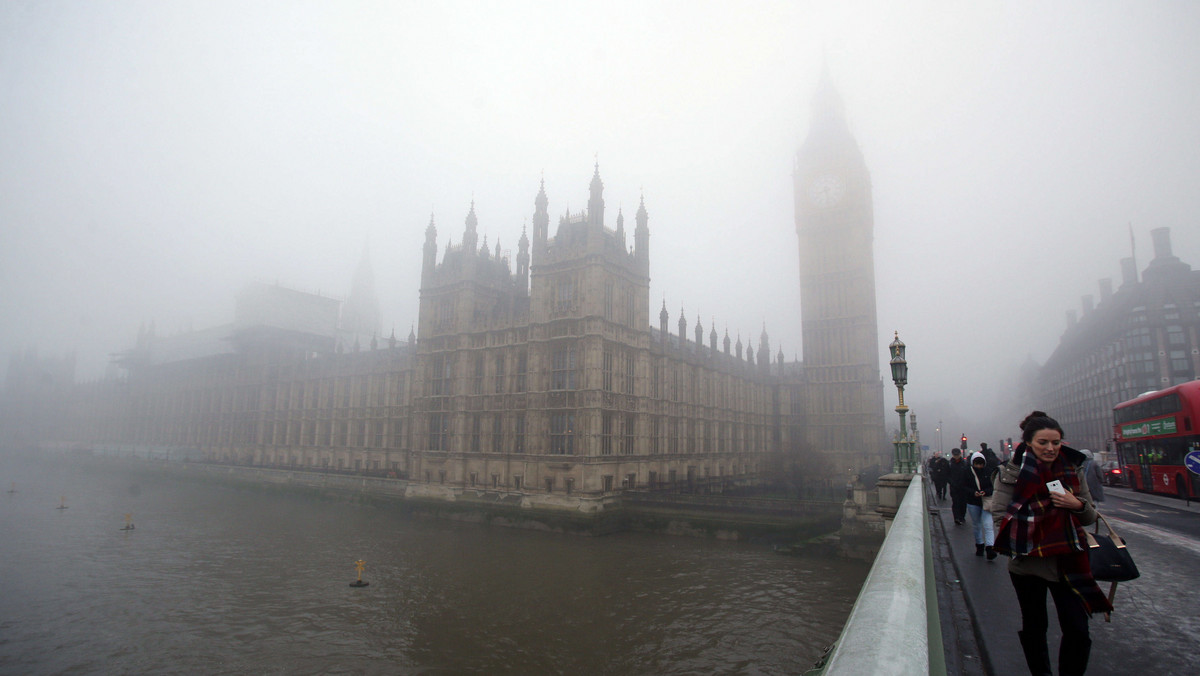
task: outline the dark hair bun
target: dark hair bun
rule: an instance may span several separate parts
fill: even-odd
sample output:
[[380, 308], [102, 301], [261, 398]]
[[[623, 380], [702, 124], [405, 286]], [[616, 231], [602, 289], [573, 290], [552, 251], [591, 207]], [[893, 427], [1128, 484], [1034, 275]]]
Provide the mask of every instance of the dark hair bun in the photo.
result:
[[1022, 431], [1022, 439], [1024, 443], [1030, 443], [1033, 437], [1039, 430], [1048, 429], [1055, 430], [1061, 435], [1066, 436], [1060, 424], [1043, 411], [1033, 411], [1019, 424]]
[[1049, 418], [1048, 414], [1043, 411], [1037, 411], [1035, 410], [1024, 418], [1019, 425], [1020, 429], [1025, 430], [1028, 424], [1035, 418]]

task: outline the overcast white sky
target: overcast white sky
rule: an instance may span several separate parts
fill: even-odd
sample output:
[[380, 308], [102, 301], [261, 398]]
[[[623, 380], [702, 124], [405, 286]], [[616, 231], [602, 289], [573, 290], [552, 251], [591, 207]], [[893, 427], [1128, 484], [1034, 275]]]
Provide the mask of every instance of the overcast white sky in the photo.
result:
[[679, 312], [756, 343], [763, 324], [789, 360], [800, 356], [799, 289], [791, 178], [793, 153], [806, 132], [823, 50], [874, 179], [880, 355], [896, 329], [909, 347], [910, 385], [905, 394], [929, 438], [939, 417], [993, 438], [986, 414], [1002, 406], [1014, 369], [1028, 356], [1045, 361], [1065, 327], [1064, 315], [1104, 277], [1120, 278], [1118, 259], [1129, 254], [1132, 224], [1141, 268], [1150, 257], [1149, 229], [1170, 226], [1176, 256], [1200, 267], [1200, 2], [757, 2], [336, 3], [208, 2], [0, 2], [0, 350], [77, 351], [81, 377], [99, 376], [109, 353], [131, 346], [141, 323], [155, 321], [159, 336], [228, 322], [237, 289], [256, 278], [342, 298], [368, 240], [386, 327], [405, 337], [416, 317], [422, 232], [434, 213], [441, 245], [461, 239], [463, 220], [474, 198], [482, 234], [513, 251], [544, 175], [552, 217], [584, 208], [594, 161], [599, 161], [611, 228], [619, 206], [631, 217], [643, 192], [650, 216], [652, 306], [666, 300], [673, 327]]

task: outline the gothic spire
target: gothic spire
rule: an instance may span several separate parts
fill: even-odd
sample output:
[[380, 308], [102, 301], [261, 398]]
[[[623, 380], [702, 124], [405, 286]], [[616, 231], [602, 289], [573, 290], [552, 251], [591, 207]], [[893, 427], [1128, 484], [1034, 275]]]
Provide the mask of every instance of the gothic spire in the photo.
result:
[[353, 276], [350, 292], [341, 309], [341, 327], [356, 334], [377, 334], [380, 330], [380, 309], [369, 254], [369, 241], [364, 246], [362, 256]]
[[539, 190], [535, 198], [535, 212], [533, 218], [533, 231], [532, 235], [533, 255], [540, 262], [540, 257], [544, 252], [548, 242], [548, 227], [549, 223], [548, 206], [548, 201], [545, 190], [544, 177], [541, 181]]
[[634, 242], [635, 256], [644, 272], [648, 274], [648, 247], [649, 234], [648, 227], [648, 215], [645, 207], [643, 194], [640, 199], [639, 207], [636, 213], [635, 218], [636, 224], [634, 234]]
[[528, 279], [530, 262], [529, 245], [529, 240], [526, 233], [525, 227], [523, 225], [522, 234], [518, 244], [517, 267], [517, 271], [518, 282], [523, 290], [528, 288]]
[[660, 338], [664, 345], [669, 343], [668, 321], [669, 317], [665, 302], [665, 294], [659, 317], [660, 321]]
[[436, 241], [436, 237], [437, 233], [434, 221], [434, 216], [431, 214], [430, 222], [426, 229], [426, 239], [423, 250], [422, 277], [423, 282], [428, 280], [433, 273], [436, 265], [437, 246]]
[[828, 134], [836, 132], [848, 133], [846, 118], [843, 101], [832, 80], [827, 61], [822, 65], [822, 72], [811, 104], [812, 116], [812, 123], [810, 136], [817, 133]]
[[475, 202], [472, 198], [470, 210], [465, 220], [465, 230], [463, 240], [463, 246], [465, 250], [474, 252], [477, 245], [477, 230], [478, 220], [475, 211]]
[[591, 226], [595, 227], [602, 226], [604, 221], [603, 183], [599, 177], [598, 162], [595, 165], [595, 171], [590, 184], [590, 196], [588, 204], [588, 221]]
[[763, 330], [760, 339], [760, 343], [758, 353], [758, 360], [759, 366], [765, 368], [769, 366], [770, 358], [769, 340], [764, 321]]

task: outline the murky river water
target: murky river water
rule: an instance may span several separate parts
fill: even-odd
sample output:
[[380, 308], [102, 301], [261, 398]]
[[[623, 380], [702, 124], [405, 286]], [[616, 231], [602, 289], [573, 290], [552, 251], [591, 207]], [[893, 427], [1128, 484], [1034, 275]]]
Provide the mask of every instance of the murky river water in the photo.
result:
[[[587, 673], [600, 674], [799, 673], [810, 667], [824, 646], [836, 638], [868, 569], [865, 564], [822, 558], [777, 555], [764, 546], [637, 534], [589, 538], [413, 518], [389, 509], [245, 491], [166, 478], [126, 477], [113, 470], [87, 471], [0, 458], [0, 492], [0, 519], [0, 673], [313, 674]], [[356, 559], [365, 559], [367, 588], [352, 589]], [[121, 532], [129, 512], [136, 530]]]

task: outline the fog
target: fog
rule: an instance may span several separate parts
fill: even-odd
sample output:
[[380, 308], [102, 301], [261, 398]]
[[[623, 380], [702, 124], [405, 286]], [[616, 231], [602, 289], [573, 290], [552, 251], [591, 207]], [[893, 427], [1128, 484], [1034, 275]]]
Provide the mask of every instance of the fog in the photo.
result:
[[1200, 266], [1200, 40], [1200, 4], [1186, 2], [600, 3], [7, 2], [0, 12], [0, 351], [76, 352], [79, 378], [99, 378], [111, 353], [130, 347], [144, 323], [163, 336], [231, 321], [236, 291], [253, 279], [344, 298], [366, 245], [374, 269], [385, 332], [405, 338], [416, 319], [423, 228], [435, 217], [440, 247], [459, 241], [472, 200], [488, 244], [514, 251], [543, 178], [552, 217], [584, 209], [595, 163], [603, 180], [609, 228], [622, 208], [630, 221], [643, 195], [650, 218], [652, 315], [665, 301], [674, 327], [679, 313], [755, 345], [763, 326], [789, 361], [801, 357], [798, 270], [791, 176], [793, 157], [808, 128], [811, 98], [825, 60], [873, 176], [880, 363], [895, 330], [908, 345], [910, 372], [906, 395], [928, 440], [939, 418], [947, 421], [946, 435], [999, 436], [993, 413], [1007, 407], [1018, 365], [1050, 356], [1072, 310], [1108, 276], [1120, 285], [1119, 260], [1135, 245], [1140, 268], [1151, 258], [1150, 228], [1171, 227], [1175, 256]]

